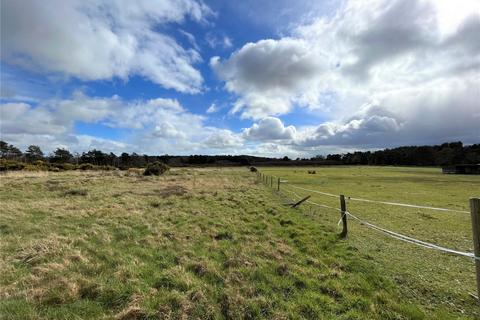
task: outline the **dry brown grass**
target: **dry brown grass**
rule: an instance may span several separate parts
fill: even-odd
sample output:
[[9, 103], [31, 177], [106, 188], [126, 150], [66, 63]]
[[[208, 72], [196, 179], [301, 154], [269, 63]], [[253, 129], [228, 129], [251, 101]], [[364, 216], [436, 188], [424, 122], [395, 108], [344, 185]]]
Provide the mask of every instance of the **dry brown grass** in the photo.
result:
[[67, 238], [56, 235], [52, 235], [45, 239], [35, 240], [20, 249], [19, 251], [13, 258], [19, 261], [30, 265], [34, 265], [43, 260], [61, 255], [70, 245], [72, 241]]

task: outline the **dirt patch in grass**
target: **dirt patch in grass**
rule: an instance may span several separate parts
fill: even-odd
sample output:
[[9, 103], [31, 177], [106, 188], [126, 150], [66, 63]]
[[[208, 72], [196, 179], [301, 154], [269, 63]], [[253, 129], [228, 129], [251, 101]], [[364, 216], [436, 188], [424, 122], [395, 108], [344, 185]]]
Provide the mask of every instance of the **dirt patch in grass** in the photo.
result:
[[88, 191], [84, 189], [71, 189], [66, 191], [61, 195], [66, 196], [86, 196], [88, 195]]
[[223, 231], [218, 233], [214, 236], [215, 241], [216, 240], [231, 240], [233, 239], [233, 235], [229, 232], [227, 231]]

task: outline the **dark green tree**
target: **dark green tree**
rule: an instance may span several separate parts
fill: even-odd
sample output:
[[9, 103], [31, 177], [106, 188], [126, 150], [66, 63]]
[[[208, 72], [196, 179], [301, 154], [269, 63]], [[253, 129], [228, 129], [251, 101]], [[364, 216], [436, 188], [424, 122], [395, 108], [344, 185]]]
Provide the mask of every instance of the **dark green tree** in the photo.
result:
[[0, 157], [5, 158], [7, 156], [9, 148], [9, 146], [7, 142], [3, 141], [0, 140]]
[[67, 149], [61, 148], [57, 148], [53, 153], [51, 157], [50, 158], [51, 161], [57, 163], [66, 163], [70, 162], [73, 158], [73, 155]]
[[31, 145], [26, 149], [25, 154], [26, 158], [28, 162], [32, 162], [38, 160], [42, 160], [44, 155], [42, 151], [39, 146], [35, 145]]

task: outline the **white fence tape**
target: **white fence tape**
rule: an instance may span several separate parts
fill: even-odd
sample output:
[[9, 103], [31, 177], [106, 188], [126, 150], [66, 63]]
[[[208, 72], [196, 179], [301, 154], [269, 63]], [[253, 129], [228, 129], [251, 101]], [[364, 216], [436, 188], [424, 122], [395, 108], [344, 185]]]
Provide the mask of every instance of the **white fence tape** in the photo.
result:
[[396, 239], [413, 244], [427, 248], [449, 253], [467, 257], [478, 260], [480, 260], [480, 257], [476, 257], [473, 253], [465, 252], [460, 251], [443, 247], [430, 243], [413, 238], [391, 231], [380, 227], [361, 219], [347, 211], [346, 214], [356, 220], [370, 228], [376, 230]]
[[[338, 208], [334, 207], [323, 204], [317, 203], [310, 200], [306, 200], [305, 202], [313, 205], [325, 208], [332, 209], [338, 211], [342, 211]], [[300, 198], [302, 197], [293, 191], [284, 188], [280, 190], [283, 191], [287, 191], [287, 192], [292, 194], [298, 198]]]
[[[344, 215], [349, 216], [355, 220], [368, 227], [398, 240], [413, 244], [426, 248], [457, 255], [466, 257], [477, 260], [480, 260], [480, 257], [475, 256], [473, 253], [465, 252], [447, 248], [430, 243], [407, 236], [378, 226], [373, 224], [358, 217], [347, 211], [346, 210], [338, 222], [338, 226], [341, 222]], [[336, 210], [341, 212], [341, 210], [337, 208], [307, 200], [306, 202], [313, 205], [325, 208]], [[461, 211], [448, 209], [429, 207], [421, 206], [405, 205], [410, 206], [431, 209], [435, 209], [444, 211], [448, 211], [467, 212], [465, 211]], [[299, 198], [301, 198], [298, 194], [283, 187], [282, 191], [286, 191], [290, 193]], [[288, 186], [312, 192], [316, 190], [312, 190], [294, 186], [289, 184]], [[396, 203], [385, 203], [390, 204], [397, 205]], [[332, 195], [327, 193], [323, 193], [321, 194]], [[377, 202], [372, 200], [367, 202]], [[355, 198], [356, 201], [360, 199]]]
[[[399, 206], [412, 208], [429, 209], [427, 210], [443, 211], [463, 213], [469, 213], [469, 211], [451, 209], [435, 207], [418, 205], [400, 203], [394, 202], [381, 201], [352, 197], [346, 196], [346, 199], [353, 201], [367, 202], [372, 203], [376, 203], [388, 205]], [[289, 183], [288, 185], [293, 188], [294, 188], [315, 193], [338, 198], [339, 196], [334, 194], [323, 192], [316, 190], [309, 189], [293, 185]]]
[[300, 187], [290, 184], [288, 184], [290, 187], [302, 190], [307, 191], [324, 195], [332, 197], [339, 198], [339, 196], [334, 194], [322, 192], [316, 190], [308, 189]]
[[393, 202], [380, 201], [365, 199], [359, 198], [347, 197], [348, 200], [364, 202], [375, 203], [384, 204], [389, 205], [406, 207], [417, 208], [432, 210], [441, 211], [457, 212], [462, 213], [469, 213], [469, 211], [458, 210], [452, 209], [442, 208], [427, 206], [416, 205], [399, 203]]

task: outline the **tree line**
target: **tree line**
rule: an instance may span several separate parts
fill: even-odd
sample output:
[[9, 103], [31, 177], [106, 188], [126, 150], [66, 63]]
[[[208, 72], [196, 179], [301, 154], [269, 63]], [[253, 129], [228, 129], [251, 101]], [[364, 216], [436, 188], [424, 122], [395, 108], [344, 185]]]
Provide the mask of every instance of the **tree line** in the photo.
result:
[[73, 153], [64, 148], [58, 148], [46, 156], [38, 145], [31, 145], [23, 152], [15, 146], [0, 140], [0, 158], [17, 162], [32, 163], [40, 161], [51, 163], [92, 164], [98, 166], [111, 166], [119, 168], [144, 167], [149, 163], [160, 162], [173, 166], [189, 166], [204, 165], [219, 166], [242, 165], [334, 165], [338, 164], [353, 165], [402, 165], [425, 166], [445, 166], [455, 164], [469, 164], [480, 163], [480, 144], [476, 144], [464, 146], [462, 142], [454, 142], [431, 146], [409, 146], [373, 151], [357, 151], [353, 153], [320, 155], [309, 158], [303, 158], [291, 159], [286, 156], [282, 158], [274, 158], [243, 155], [200, 155], [180, 156], [164, 155], [158, 156], [142, 155], [135, 153], [123, 153], [119, 155], [108, 153], [95, 149], [81, 153]]

